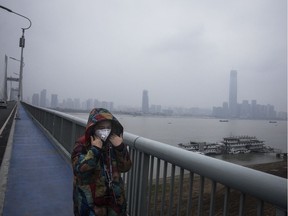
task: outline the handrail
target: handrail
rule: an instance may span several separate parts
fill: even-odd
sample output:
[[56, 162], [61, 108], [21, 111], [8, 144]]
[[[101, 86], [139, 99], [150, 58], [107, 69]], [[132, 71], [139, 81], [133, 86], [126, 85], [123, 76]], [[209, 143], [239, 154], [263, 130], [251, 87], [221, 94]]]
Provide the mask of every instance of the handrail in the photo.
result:
[[238, 165], [220, 160], [210, 157], [192, 152], [166, 144], [145, 138], [126, 133], [124, 137], [126, 142], [130, 145], [132, 145], [138, 150], [176, 165], [185, 169], [214, 180], [215, 181], [225, 185], [239, 190], [256, 197], [264, 198], [268, 202], [273, 203], [279, 206], [287, 206], [287, 180], [283, 178]]

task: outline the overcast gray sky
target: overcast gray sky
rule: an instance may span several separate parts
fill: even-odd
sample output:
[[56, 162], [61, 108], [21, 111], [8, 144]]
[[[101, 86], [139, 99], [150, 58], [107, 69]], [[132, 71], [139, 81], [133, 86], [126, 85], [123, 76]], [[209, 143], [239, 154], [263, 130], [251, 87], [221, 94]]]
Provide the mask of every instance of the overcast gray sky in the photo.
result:
[[[141, 106], [142, 91], [146, 88], [149, 92], [150, 104], [158, 104], [164, 106], [203, 107], [222, 106], [222, 101], [228, 101], [229, 79], [230, 70], [238, 70], [238, 102], [256, 99], [259, 104], [274, 104], [277, 111], [287, 111], [287, 0], [136, 0], [107, 1], [91, 0], [78, 1], [74, 0], [51, 0], [47, 1], [31, 0], [1, 0], [0, 4], [28, 17], [32, 20], [32, 27], [25, 32], [26, 44], [24, 51], [24, 99], [47, 88], [48, 94], [58, 94], [60, 100], [67, 98], [80, 98], [84, 100], [91, 98], [114, 102], [115, 106], [122, 105]], [[4, 54], [20, 59], [20, 49], [18, 45], [22, 27], [28, 27], [28, 21], [4, 10], [0, 10], [0, 70], [4, 70]], [[19, 73], [19, 63], [10, 59], [8, 74]]]

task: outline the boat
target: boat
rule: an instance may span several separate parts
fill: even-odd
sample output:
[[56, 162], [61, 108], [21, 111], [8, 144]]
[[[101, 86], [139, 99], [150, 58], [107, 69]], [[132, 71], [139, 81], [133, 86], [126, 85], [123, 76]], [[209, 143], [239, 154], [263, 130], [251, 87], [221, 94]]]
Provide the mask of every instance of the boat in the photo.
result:
[[228, 153], [231, 154], [239, 154], [240, 152], [240, 151], [233, 148], [232, 148], [228, 150]]
[[178, 144], [178, 146], [186, 150], [198, 153], [201, 153], [207, 155], [218, 154], [222, 154], [224, 149], [224, 147], [222, 143], [218, 143], [200, 142], [190, 141], [190, 142], [185, 144], [181, 143]]
[[[262, 153], [273, 152], [273, 148], [269, 147], [270, 146], [265, 146], [264, 141], [262, 140], [257, 139], [255, 136], [231, 136], [229, 137], [224, 137], [222, 142], [225, 146], [226, 152], [229, 153], [233, 154], [233, 152], [237, 151], [240, 153], [248, 153], [252, 152], [257, 153]], [[233, 151], [230, 150], [234, 149], [233, 150]]]
[[225, 119], [220, 119], [219, 122], [229, 122], [229, 120]]
[[236, 136], [224, 137], [222, 141], [220, 142], [211, 142], [213, 143], [205, 142], [201, 142], [189, 141], [191, 142], [185, 144], [181, 143], [178, 144], [178, 146], [186, 150], [196, 152], [201, 152], [206, 155], [227, 154], [237, 154], [260, 153], [272, 153], [276, 151], [271, 147], [265, 145], [263, 140], [260, 140], [254, 136], [249, 136], [245, 135], [247, 136]]
[[270, 119], [269, 123], [277, 123], [277, 121], [271, 120]]

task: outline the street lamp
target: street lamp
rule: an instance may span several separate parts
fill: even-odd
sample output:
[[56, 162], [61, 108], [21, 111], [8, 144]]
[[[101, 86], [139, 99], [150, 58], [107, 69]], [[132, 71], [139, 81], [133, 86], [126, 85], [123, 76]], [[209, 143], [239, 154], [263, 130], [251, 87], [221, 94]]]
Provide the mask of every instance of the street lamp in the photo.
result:
[[32, 24], [31, 20], [27, 17], [15, 12], [10, 9], [0, 5], [0, 9], [1, 8], [11, 13], [13, 13], [26, 19], [29, 21], [29, 26], [25, 28], [22, 28], [22, 37], [20, 39], [19, 43], [19, 47], [21, 47], [21, 52], [20, 67], [20, 71], [19, 75], [20, 79], [19, 80], [19, 89], [18, 98], [18, 102], [23, 99], [22, 81], [23, 77], [23, 66], [24, 68], [23, 61], [23, 50], [25, 46], [25, 39], [24, 35], [25, 31], [26, 30], [30, 28]]
[[[19, 47], [21, 47], [21, 51], [20, 68], [19, 78], [18, 95], [18, 108], [19, 110], [20, 101], [21, 100], [22, 102], [23, 96], [22, 84], [23, 74], [23, 50], [25, 46], [25, 39], [24, 35], [25, 31], [26, 30], [30, 28], [32, 24], [31, 20], [27, 17], [15, 12], [10, 9], [0, 5], [0, 9], [1, 8], [11, 13], [13, 13], [26, 19], [29, 21], [29, 26], [25, 28], [22, 28], [22, 37], [20, 39], [19, 43]], [[18, 111], [16, 115], [16, 119], [20, 119], [19, 115], [19, 111]]]

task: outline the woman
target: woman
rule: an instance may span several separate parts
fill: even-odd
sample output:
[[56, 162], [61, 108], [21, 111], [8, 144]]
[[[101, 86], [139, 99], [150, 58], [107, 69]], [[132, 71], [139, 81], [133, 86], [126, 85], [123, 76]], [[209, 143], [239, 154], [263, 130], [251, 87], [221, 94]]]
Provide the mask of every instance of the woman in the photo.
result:
[[90, 113], [84, 135], [77, 140], [71, 155], [74, 177], [73, 190], [74, 214], [78, 216], [121, 216], [127, 215], [126, 208], [126, 200], [124, 194], [124, 183], [120, 175], [123, 172], [127, 172], [130, 168], [132, 164], [127, 148], [123, 142], [123, 128], [119, 121], [107, 110], [102, 108], [95, 108]]

